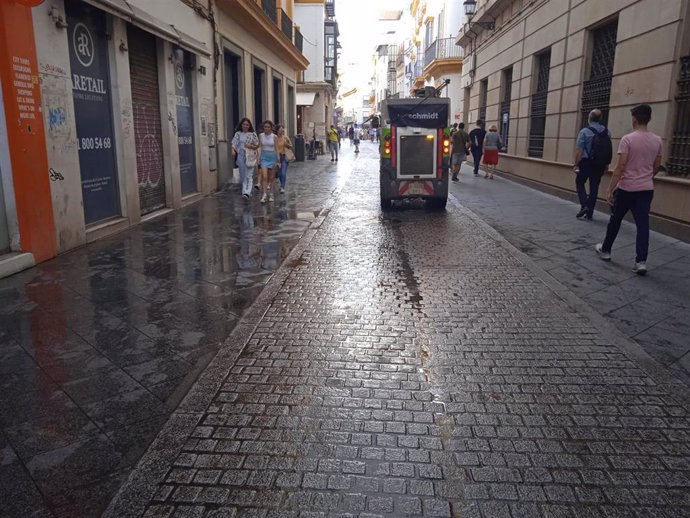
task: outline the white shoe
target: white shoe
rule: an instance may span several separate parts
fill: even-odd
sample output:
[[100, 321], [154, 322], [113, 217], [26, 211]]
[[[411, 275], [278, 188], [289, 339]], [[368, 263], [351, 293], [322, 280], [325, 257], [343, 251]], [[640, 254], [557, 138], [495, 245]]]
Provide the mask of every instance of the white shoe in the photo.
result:
[[261, 204], [266, 203], [267, 199], [267, 194], [268, 193], [264, 192], [260, 200]]
[[270, 192], [268, 196], [268, 200], [269, 202], [273, 202], [274, 201], [274, 197], [273, 192]]
[[282, 186], [280, 189], [280, 194], [284, 194], [285, 192], [285, 190]]
[[610, 253], [604, 252], [603, 249], [601, 242], [594, 247], [596, 252], [601, 259], [605, 261], [610, 261], [611, 257]]
[[632, 271], [638, 275], [642, 276], [646, 275], [647, 271], [646, 262], [642, 261], [643, 262], [636, 262], [633, 267]]

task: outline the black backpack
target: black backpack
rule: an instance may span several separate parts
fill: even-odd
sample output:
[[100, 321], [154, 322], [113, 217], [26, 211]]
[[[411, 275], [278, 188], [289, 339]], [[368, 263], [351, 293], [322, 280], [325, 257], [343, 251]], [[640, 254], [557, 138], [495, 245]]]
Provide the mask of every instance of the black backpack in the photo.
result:
[[599, 132], [594, 128], [590, 126], [589, 128], [594, 134], [589, 154], [589, 160], [596, 166], [608, 166], [612, 161], [613, 156], [612, 147], [612, 142], [607, 129], [605, 128]]

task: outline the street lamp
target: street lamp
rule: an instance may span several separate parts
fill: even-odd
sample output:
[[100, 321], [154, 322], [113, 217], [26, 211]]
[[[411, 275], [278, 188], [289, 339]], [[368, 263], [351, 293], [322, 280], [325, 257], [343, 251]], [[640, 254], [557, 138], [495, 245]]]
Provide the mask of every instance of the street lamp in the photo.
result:
[[471, 27], [472, 25], [476, 25], [483, 28], [487, 30], [495, 30], [495, 21], [485, 22], [478, 22], [472, 23], [471, 21], [476, 13], [477, 4], [476, 0], [465, 0], [463, 4], [468, 23]]

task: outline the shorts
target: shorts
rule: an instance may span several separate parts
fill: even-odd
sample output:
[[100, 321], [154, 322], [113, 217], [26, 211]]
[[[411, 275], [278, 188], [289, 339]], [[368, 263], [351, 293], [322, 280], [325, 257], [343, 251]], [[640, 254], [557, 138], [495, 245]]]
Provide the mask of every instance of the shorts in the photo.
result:
[[483, 163], [486, 165], [498, 165], [498, 149], [484, 149], [483, 158]]
[[467, 156], [466, 154], [457, 153], [453, 154], [452, 153], [451, 161], [451, 165], [461, 165], [463, 161], [465, 161]]
[[338, 147], [338, 142], [329, 141], [329, 148], [333, 151], [337, 151]]
[[260, 168], [271, 169], [275, 167], [277, 163], [277, 158], [275, 152], [262, 152], [260, 162]]

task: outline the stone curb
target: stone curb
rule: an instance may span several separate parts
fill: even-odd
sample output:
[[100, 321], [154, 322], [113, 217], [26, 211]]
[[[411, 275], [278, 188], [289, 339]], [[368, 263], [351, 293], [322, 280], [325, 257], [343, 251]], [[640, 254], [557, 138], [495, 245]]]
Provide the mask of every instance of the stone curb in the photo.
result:
[[172, 414], [111, 501], [102, 515], [103, 518], [133, 518], [142, 516], [147, 505], [155, 494], [158, 484], [166, 474], [172, 462], [177, 456], [222, 385], [231, 367], [243, 351], [252, 335], [290, 274], [292, 269], [290, 265], [300, 257], [310, 245], [319, 228], [334, 206], [350, 176], [349, 171], [343, 180], [326, 201], [319, 215], [304, 232], [295, 246], [236, 325], [232, 332], [189, 390], [178, 407]]
[[453, 194], [449, 194], [449, 202], [453, 205], [454, 210], [465, 215], [471, 219], [484, 231], [506, 249], [574, 311], [588, 319], [607, 341], [619, 348], [623, 354], [671, 396], [690, 414], [690, 388], [681, 381], [668, 369], [655, 360], [636, 342], [628, 338], [614, 325], [573, 292], [542, 268], [531, 258], [512, 244], [495, 229], [483, 220], [475, 213], [463, 205]]

